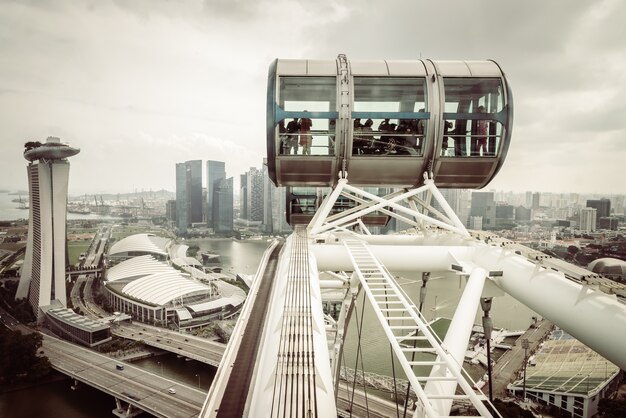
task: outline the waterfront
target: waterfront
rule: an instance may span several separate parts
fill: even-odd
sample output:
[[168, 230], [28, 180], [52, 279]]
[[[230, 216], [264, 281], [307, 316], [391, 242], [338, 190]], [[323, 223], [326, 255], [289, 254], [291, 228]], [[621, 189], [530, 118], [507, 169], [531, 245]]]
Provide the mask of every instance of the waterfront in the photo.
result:
[[[28, 202], [28, 196], [23, 194], [20, 195], [16, 194], [8, 194], [14, 192], [0, 192], [0, 221], [6, 221], [24, 219], [28, 219], [30, 210], [26, 209], [20, 208], [20, 203], [11, 201], [20, 198], [24, 201]], [[118, 220], [119, 218], [103, 215], [99, 215], [94, 213], [85, 214], [71, 213], [67, 213], [67, 220], [78, 219], [100, 219], [104, 221], [109, 220]]]

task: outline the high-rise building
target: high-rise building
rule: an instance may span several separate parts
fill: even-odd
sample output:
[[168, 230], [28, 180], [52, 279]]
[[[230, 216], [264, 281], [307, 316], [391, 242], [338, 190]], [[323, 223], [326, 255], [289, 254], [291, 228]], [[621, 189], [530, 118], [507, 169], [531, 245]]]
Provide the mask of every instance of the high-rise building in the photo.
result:
[[213, 186], [212, 212], [212, 218], [214, 231], [217, 233], [231, 233], [233, 230], [233, 178], [231, 177], [227, 179], [221, 178]]
[[533, 193], [529, 191], [525, 192], [524, 206], [528, 208], [531, 208], [532, 206], [533, 199], [532, 197]]
[[600, 217], [601, 218], [610, 216], [611, 207], [611, 203], [610, 199], [604, 198], [597, 200], [586, 200], [586, 207], [591, 208], [596, 208], [596, 223], [599, 224]]
[[176, 227], [180, 233], [186, 233], [189, 222], [189, 206], [188, 195], [187, 172], [187, 165], [184, 163], [176, 163], [176, 170]]
[[538, 209], [541, 205], [541, 201], [540, 203], [541, 198], [541, 194], [537, 192], [536, 192], [532, 194], [532, 209]]
[[264, 204], [263, 200], [264, 194], [264, 180], [262, 171], [256, 168], [252, 167], [247, 174], [247, 188], [246, 192], [247, 196], [247, 220], [255, 222], [263, 222], [264, 214]]
[[167, 221], [171, 223], [175, 223], [177, 219], [176, 214], [176, 200], [168, 200], [166, 203], [166, 217]]
[[65, 272], [66, 268], [66, 218], [69, 165], [67, 158], [77, 154], [80, 150], [61, 143], [57, 137], [48, 137], [44, 144], [37, 142], [27, 142], [24, 156], [29, 162], [27, 169], [29, 184], [30, 206], [29, 229], [25, 257], [15, 299], [27, 298], [39, 322], [43, 320], [44, 314], [40, 308], [49, 305], [55, 300], [66, 306]]
[[240, 175], [240, 219], [248, 219], [248, 200], [247, 191], [248, 175], [249, 174], [245, 173]]
[[496, 212], [493, 192], [473, 192], [471, 196], [471, 202], [470, 217], [482, 217], [482, 229], [494, 229], [496, 226]]
[[[206, 173], [207, 181], [206, 185], [207, 191], [207, 226], [211, 228], [215, 228], [213, 214], [215, 212], [214, 205], [214, 189], [219, 185], [222, 180], [226, 179], [225, 162], [209, 160], [206, 163]], [[232, 193], [232, 186], [231, 191]]]
[[530, 221], [531, 217], [531, 209], [527, 207], [521, 206], [517, 206], [515, 209], [515, 221], [521, 222], [522, 221]]
[[502, 229], [510, 229], [515, 227], [515, 209], [513, 205], [505, 204], [497, 204], [495, 209], [496, 211], [496, 224], [497, 228]]
[[188, 226], [194, 223], [202, 222], [203, 205], [202, 192], [202, 160], [194, 160], [176, 164], [176, 197], [177, 205], [176, 209], [177, 219], [177, 225], [179, 232], [186, 232]]
[[202, 197], [202, 160], [192, 160], [185, 163], [188, 167], [188, 178], [189, 190], [188, 188], [190, 207], [190, 223], [198, 223], [203, 221], [203, 211], [204, 201]]
[[273, 191], [276, 187], [272, 182], [269, 177], [267, 165], [267, 161], [268, 160], [264, 159], [263, 164], [261, 168], [263, 179], [263, 230], [269, 234], [274, 232], [273, 206], [276, 202], [273, 201]]
[[596, 219], [597, 209], [595, 208], [587, 207], [581, 209], [580, 216], [580, 231], [592, 232], [596, 230]]

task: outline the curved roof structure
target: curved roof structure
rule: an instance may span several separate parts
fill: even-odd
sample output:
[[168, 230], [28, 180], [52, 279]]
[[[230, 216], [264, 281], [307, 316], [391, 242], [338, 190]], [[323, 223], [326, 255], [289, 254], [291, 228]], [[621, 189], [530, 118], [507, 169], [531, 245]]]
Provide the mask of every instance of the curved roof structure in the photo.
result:
[[169, 247], [170, 258], [172, 263], [180, 267], [189, 266], [203, 266], [197, 259], [187, 256], [187, 251], [190, 246], [179, 244], [174, 244]]
[[608, 275], [622, 275], [626, 276], [626, 261], [614, 258], [601, 258], [591, 262], [588, 266], [588, 269], [596, 273]]
[[125, 283], [120, 291], [129, 297], [155, 305], [165, 305], [177, 299], [200, 295], [211, 294], [211, 288], [186, 276], [166, 263], [157, 260], [150, 255], [145, 255], [126, 260], [108, 270], [107, 277], [107, 282], [116, 282]]
[[157, 254], [164, 256], [167, 256], [166, 248], [171, 240], [168, 238], [160, 237], [153, 234], [143, 233], [145, 234], [138, 234], [129, 236], [113, 244], [109, 251], [109, 255], [131, 252], [143, 252]]
[[153, 274], [133, 281], [124, 286], [122, 292], [133, 298], [157, 305], [164, 305], [176, 299], [193, 295], [204, 294], [208, 295], [210, 291], [209, 287], [193, 280], [183, 276], [173, 268], [172, 271]]
[[153, 274], [171, 271], [171, 267], [165, 263], [157, 261], [152, 255], [144, 255], [132, 258], [110, 268], [107, 272], [106, 280], [111, 282], [122, 281], [128, 281]]

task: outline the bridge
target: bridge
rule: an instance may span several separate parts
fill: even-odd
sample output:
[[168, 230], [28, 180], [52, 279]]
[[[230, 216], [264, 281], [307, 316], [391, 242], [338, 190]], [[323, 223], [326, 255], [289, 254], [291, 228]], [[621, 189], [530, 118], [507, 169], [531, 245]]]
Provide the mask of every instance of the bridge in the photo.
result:
[[145, 411], [157, 417], [184, 418], [197, 417], [207, 393], [192, 387], [163, 377], [125, 363], [121, 363], [108, 357], [92, 351], [44, 334], [43, 339], [42, 349], [50, 361], [53, 368], [71, 378], [75, 387], [79, 382], [89, 385], [115, 398], [117, 408], [113, 411], [115, 415], [122, 417], [130, 417]]
[[135, 324], [119, 323], [112, 326], [112, 333], [117, 336], [141, 342], [147, 345], [183, 356], [216, 367], [218, 367], [225, 350], [226, 345], [218, 342], [185, 334], [181, 334], [176, 332], [143, 324]]

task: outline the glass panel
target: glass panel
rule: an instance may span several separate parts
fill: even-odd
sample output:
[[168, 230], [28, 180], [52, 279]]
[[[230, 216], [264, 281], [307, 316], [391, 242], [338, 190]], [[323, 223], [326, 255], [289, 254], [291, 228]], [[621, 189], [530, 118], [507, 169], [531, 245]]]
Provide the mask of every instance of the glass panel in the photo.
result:
[[376, 118], [375, 114], [366, 120], [358, 119], [353, 119], [353, 155], [410, 155], [419, 156], [423, 154], [422, 146], [427, 120], [415, 119], [403, 119], [399, 114], [395, 119], [393, 115], [402, 112], [425, 112], [427, 99], [425, 87], [425, 80], [421, 78], [400, 78], [354, 77], [354, 112], [383, 112], [387, 115]]
[[[290, 118], [278, 124], [278, 135], [277, 144], [280, 154], [307, 155], [335, 155], [334, 139], [334, 120], [302, 117], [300, 118]], [[332, 77], [279, 77], [279, 93], [278, 104], [284, 110], [290, 112], [323, 112], [336, 111], [336, 79]]]
[[314, 215], [318, 205], [317, 188], [313, 187], [294, 187], [289, 189], [289, 196], [288, 194], [289, 201], [290, 213], [295, 214], [307, 214]]
[[501, 123], [486, 117], [481, 119], [480, 114], [485, 113], [493, 114], [502, 111], [504, 106], [501, 80], [497, 78], [478, 79], [474, 78], [444, 78], [445, 100], [445, 113], [455, 113], [456, 119], [448, 119], [444, 121], [444, 132], [441, 152], [441, 156], [486, 157], [492, 157], [498, 154], [503, 136], [503, 127]]

